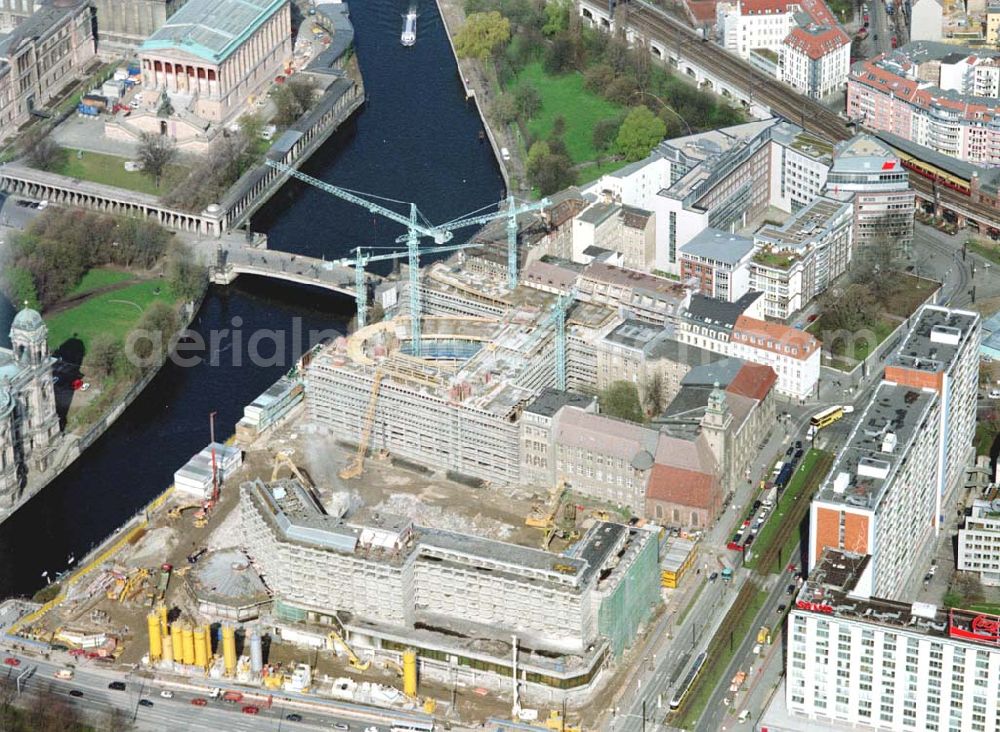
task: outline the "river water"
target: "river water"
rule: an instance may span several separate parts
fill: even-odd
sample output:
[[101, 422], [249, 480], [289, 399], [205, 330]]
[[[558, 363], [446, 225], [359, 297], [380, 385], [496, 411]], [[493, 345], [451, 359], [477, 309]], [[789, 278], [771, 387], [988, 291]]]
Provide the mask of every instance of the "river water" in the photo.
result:
[[[309, 331], [342, 331], [355, 310], [349, 297], [244, 276], [229, 288], [212, 287], [192, 327], [209, 343], [212, 335], [241, 324], [243, 348], [233, 346], [233, 337], [219, 337], [219, 346], [202, 352], [201, 364], [187, 368], [169, 363], [121, 418], [77, 462], [0, 527], [0, 596], [29, 595], [45, 583], [41, 573], [62, 571], [70, 554], [80, 557], [171, 483], [173, 472], [209, 441], [209, 413], [215, 411], [217, 435], [230, 435], [246, 404], [276, 380], [309, 344]], [[482, 124], [472, 104], [467, 104], [436, 5], [426, 0], [419, 5], [418, 43], [407, 50], [398, 41], [408, 0], [367, 0], [351, 4], [356, 46], [369, 103], [303, 167], [306, 172], [337, 185], [397, 201], [415, 201], [430, 222], [443, 222], [494, 203], [504, 195], [502, 178], [489, 145], [478, 141]], [[344, 256], [354, 246], [390, 246], [403, 227], [294, 181], [278, 192], [253, 220], [253, 229], [268, 233], [271, 248], [330, 258]], [[246, 346], [254, 330], [268, 329], [285, 334], [280, 349], [267, 337], [259, 350], [264, 356], [282, 352], [269, 366], [250, 365]], [[13, 307], [0, 299], [0, 344], [7, 346]], [[409, 206], [386, 203], [405, 215]]]

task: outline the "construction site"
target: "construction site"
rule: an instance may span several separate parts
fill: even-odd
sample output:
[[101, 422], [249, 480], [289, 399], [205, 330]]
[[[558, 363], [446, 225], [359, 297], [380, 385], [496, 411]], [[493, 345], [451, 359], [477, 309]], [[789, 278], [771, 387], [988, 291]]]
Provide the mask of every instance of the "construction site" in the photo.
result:
[[[620, 434], [624, 424], [607, 418], [557, 453], [554, 415], [565, 409], [596, 417], [597, 343], [624, 321], [619, 303], [638, 294], [622, 286], [611, 300], [519, 282], [518, 271], [530, 254], [517, 251], [519, 225], [538, 205], [518, 208], [511, 200], [505, 213], [482, 217], [497, 221], [492, 241], [417, 250], [418, 234], [446, 243], [448, 237], [409, 218], [405, 276], [375, 290], [386, 317], [370, 324], [364, 265], [380, 256], [356, 252], [358, 330], [309, 351], [296, 368], [246, 408], [233, 441], [211, 444], [175, 474], [175, 483], [127, 531], [63, 582], [54, 600], [18, 621], [10, 632], [92, 663], [266, 693], [306, 693], [476, 722], [500, 716], [568, 731], [568, 721], [594, 719], [614, 693], [630, 653], [671, 595], [663, 578], [664, 530], [637, 518], [621, 497], [645, 485], [656, 444], [616, 442], [617, 454], [602, 457], [603, 442]], [[452, 259], [419, 268], [419, 253], [453, 251]], [[562, 467], [558, 454], [607, 468]], [[546, 710], [570, 709], [569, 718]]]

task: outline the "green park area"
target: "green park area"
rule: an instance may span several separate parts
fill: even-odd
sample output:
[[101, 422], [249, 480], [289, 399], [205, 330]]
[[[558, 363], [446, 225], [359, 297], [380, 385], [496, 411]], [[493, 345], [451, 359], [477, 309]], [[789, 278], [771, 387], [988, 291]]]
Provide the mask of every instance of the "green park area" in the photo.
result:
[[79, 339], [86, 353], [95, 336], [99, 334], [109, 334], [117, 340], [123, 341], [128, 332], [136, 325], [149, 305], [155, 301], [162, 301], [172, 306], [176, 300], [166, 281], [161, 279], [139, 281], [128, 286], [99, 294], [89, 298], [79, 304], [51, 315], [46, 315], [50, 347], [54, 350], [73, 339]]
[[67, 149], [66, 154], [60, 165], [54, 168], [53, 172], [73, 178], [121, 188], [154, 196], [160, 196], [171, 187], [171, 182], [180, 180], [187, 174], [188, 169], [179, 165], [169, 166], [158, 188], [152, 178], [141, 171], [126, 171], [124, 165], [126, 158], [91, 152]]
[[[522, 84], [530, 84], [537, 90], [541, 99], [540, 111], [529, 120], [527, 128], [532, 137], [538, 139], [547, 139], [552, 136], [556, 119], [561, 117], [565, 122], [564, 140], [568, 154], [573, 163], [577, 164], [596, 160], [600, 154], [593, 144], [593, 128], [599, 121], [624, 114], [623, 108], [585, 89], [583, 74], [575, 71], [557, 75], [546, 73], [541, 62], [535, 62], [525, 66], [515, 77], [511, 85], [512, 89]], [[620, 162], [611, 164], [610, 170], [620, 167], [625, 163]]]
[[122, 271], [105, 268], [94, 268], [87, 272], [75, 288], [70, 291], [67, 296], [68, 299], [76, 298], [96, 291], [115, 286], [121, 283], [135, 279], [135, 275]]

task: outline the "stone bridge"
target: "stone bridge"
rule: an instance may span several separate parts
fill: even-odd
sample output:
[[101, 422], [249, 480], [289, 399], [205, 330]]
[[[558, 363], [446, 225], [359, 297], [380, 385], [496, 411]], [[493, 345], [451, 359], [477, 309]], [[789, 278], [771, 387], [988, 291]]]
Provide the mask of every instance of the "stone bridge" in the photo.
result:
[[[219, 284], [229, 284], [243, 273], [317, 287], [355, 297], [355, 269], [322, 259], [268, 249], [259, 240], [248, 242], [240, 237], [232, 235], [216, 240], [202, 240], [191, 243], [192, 249], [196, 251], [199, 259], [210, 268], [212, 282]], [[377, 275], [365, 272], [365, 281], [370, 288], [383, 279]]]

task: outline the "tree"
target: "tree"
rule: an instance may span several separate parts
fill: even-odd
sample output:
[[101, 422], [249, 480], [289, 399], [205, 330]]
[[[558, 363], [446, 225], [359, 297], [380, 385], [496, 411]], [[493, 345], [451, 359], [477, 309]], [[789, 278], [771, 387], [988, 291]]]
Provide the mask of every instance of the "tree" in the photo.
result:
[[513, 95], [505, 92], [496, 97], [493, 102], [492, 111], [497, 120], [502, 124], [510, 124], [516, 121], [518, 114], [518, 107], [515, 99]]
[[601, 412], [610, 416], [642, 424], [644, 418], [636, 385], [628, 381], [616, 381], [611, 384], [599, 394], [599, 403]]
[[99, 333], [91, 340], [90, 347], [84, 359], [83, 366], [87, 372], [101, 378], [105, 378], [114, 373], [122, 353], [122, 345], [120, 341], [109, 333]]
[[182, 244], [177, 244], [171, 251], [167, 261], [166, 274], [171, 290], [174, 294], [188, 301], [195, 301], [204, 292], [208, 279], [206, 268], [196, 263], [188, 247]]
[[454, 43], [457, 54], [461, 57], [470, 58], [476, 58], [484, 61], [490, 57], [496, 49], [507, 44], [511, 36], [511, 21], [496, 11], [481, 13], [474, 13], [468, 16], [465, 23], [455, 36]]
[[545, 22], [542, 28], [542, 33], [546, 36], [554, 36], [559, 33], [569, 29], [572, 6], [571, 0], [549, 0], [545, 5]]
[[559, 115], [553, 120], [552, 137], [559, 138], [565, 133], [566, 127], [566, 121], [565, 116]]
[[548, 74], [561, 74], [574, 68], [576, 62], [577, 52], [575, 43], [568, 33], [561, 32], [552, 39], [546, 47], [543, 59], [543, 67]]
[[650, 376], [646, 382], [644, 390], [644, 405], [648, 414], [655, 416], [661, 414], [666, 407], [664, 390], [665, 386], [662, 372], [656, 369]]
[[240, 133], [248, 140], [255, 140], [259, 138], [266, 122], [259, 113], [250, 113], [243, 116], [239, 119]]
[[515, 102], [519, 113], [525, 120], [533, 118], [540, 111], [542, 104], [541, 95], [535, 87], [528, 83], [522, 83], [516, 89], [514, 93]]
[[309, 109], [313, 101], [315, 88], [311, 82], [301, 78], [297, 78], [276, 87], [273, 99], [276, 109], [274, 120], [276, 124], [284, 126], [291, 125], [301, 117], [303, 113]]
[[58, 145], [55, 141], [48, 137], [44, 137], [34, 144], [27, 153], [27, 161], [29, 165], [35, 168], [46, 171], [50, 171], [58, 169], [62, 165], [66, 158], [66, 150]]
[[616, 145], [619, 152], [630, 162], [639, 160], [647, 156], [653, 147], [663, 140], [666, 128], [663, 122], [657, 118], [646, 106], [642, 105], [631, 110], [622, 123], [617, 136]]
[[621, 122], [615, 118], [607, 118], [597, 122], [594, 127], [592, 133], [592, 145], [600, 152], [606, 152], [610, 150], [617, 136]]
[[875, 229], [878, 233], [865, 245], [857, 247], [851, 266], [850, 278], [853, 283], [866, 287], [877, 301], [884, 304], [894, 292], [897, 282], [891, 273], [902, 270], [903, 250], [894, 237], [892, 223], [884, 218], [875, 223]]
[[608, 64], [598, 63], [588, 68], [584, 73], [584, 85], [586, 89], [597, 94], [603, 95], [608, 87], [615, 80], [615, 74], [612, 68]]
[[166, 169], [176, 157], [176, 147], [170, 138], [165, 135], [158, 135], [150, 133], [142, 133], [137, 152], [137, 160], [142, 163], [144, 173], [153, 178], [155, 186], [159, 187], [162, 176]]
[[538, 188], [542, 195], [548, 195], [567, 187], [575, 181], [575, 176], [570, 159], [563, 152], [554, 152], [552, 144], [558, 142], [561, 146], [561, 141], [538, 141], [532, 145], [529, 150], [527, 164], [527, 176], [530, 184]]

